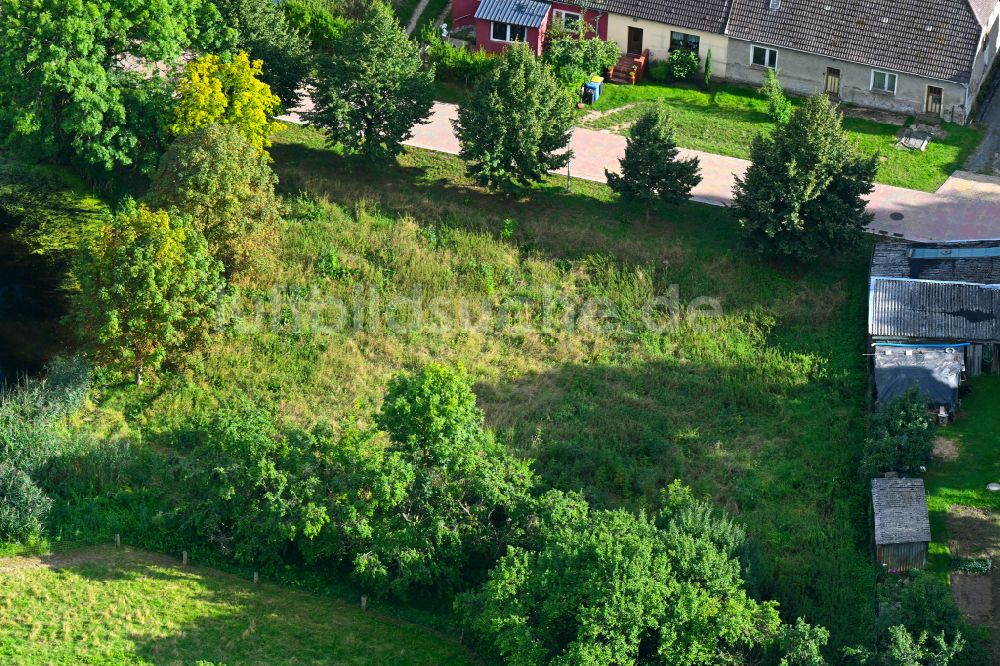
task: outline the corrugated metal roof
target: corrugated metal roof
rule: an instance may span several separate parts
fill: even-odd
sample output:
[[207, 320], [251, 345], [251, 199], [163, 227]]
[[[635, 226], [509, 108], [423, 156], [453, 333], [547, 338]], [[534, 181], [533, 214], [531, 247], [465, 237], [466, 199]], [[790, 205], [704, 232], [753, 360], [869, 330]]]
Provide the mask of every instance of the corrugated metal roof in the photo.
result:
[[505, 23], [532, 28], [537, 28], [541, 26], [551, 6], [549, 2], [542, 2], [535, 0], [483, 0], [475, 12], [475, 18], [494, 22]]
[[901, 338], [929, 340], [980, 342], [1000, 342], [1000, 289], [974, 284], [873, 277], [870, 282], [868, 331], [870, 335], [885, 338]]
[[876, 277], [890, 277], [984, 284], [1000, 284], [1000, 249], [1000, 241], [977, 241], [957, 243], [920, 243], [882, 242], [877, 244], [872, 255], [871, 276]]
[[874, 478], [871, 483], [875, 528], [875, 541], [877, 545], [922, 542], [929, 542], [931, 538], [924, 484], [922, 479], [890, 478]]

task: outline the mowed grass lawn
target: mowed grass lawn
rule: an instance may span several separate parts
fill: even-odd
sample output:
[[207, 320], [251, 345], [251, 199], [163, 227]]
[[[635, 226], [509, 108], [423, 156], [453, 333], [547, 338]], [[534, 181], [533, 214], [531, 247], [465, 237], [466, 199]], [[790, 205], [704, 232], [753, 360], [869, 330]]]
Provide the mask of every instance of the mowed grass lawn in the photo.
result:
[[[604, 113], [601, 117], [583, 122], [584, 126], [623, 132], [649, 104], [660, 100], [668, 106], [677, 126], [677, 140], [680, 147], [748, 159], [751, 142], [758, 133], [771, 131], [775, 127], [767, 112], [767, 102], [752, 88], [725, 84], [715, 85], [708, 91], [699, 86], [644, 83], [639, 85], [606, 85], [602, 96], [592, 109]], [[859, 118], [846, 117], [843, 124], [850, 137], [867, 153], [879, 152], [883, 158], [877, 179], [881, 183], [934, 192], [954, 170], [961, 168], [982, 137], [982, 132], [977, 128], [948, 123], [941, 125], [949, 136], [932, 141], [925, 152], [895, 148], [898, 126]]]
[[835, 645], [865, 641], [872, 619], [873, 575], [868, 556], [864, 485], [856, 471], [864, 427], [865, 374], [863, 353], [867, 246], [804, 269], [771, 266], [740, 248], [735, 222], [725, 209], [697, 204], [655, 209], [648, 224], [643, 211], [617, 203], [606, 186], [576, 180], [570, 194], [556, 177], [514, 199], [486, 193], [469, 182], [457, 157], [410, 149], [393, 166], [369, 168], [345, 161], [313, 131], [294, 127], [278, 135], [271, 153], [290, 207], [272, 285], [242, 292], [233, 304], [234, 324], [184, 370], [142, 386], [107, 393], [101, 408], [124, 413], [130, 424], [154, 440], [212, 412], [219, 403], [245, 393], [300, 425], [356, 419], [369, 424], [392, 375], [432, 361], [465, 365], [490, 425], [509, 448], [535, 460], [535, 469], [548, 486], [582, 491], [598, 506], [648, 507], [667, 483], [678, 478], [740, 516], [762, 546], [754, 591], [781, 602], [786, 613], [829, 626]]
[[934, 460], [929, 466], [925, 479], [933, 541], [930, 546], [931, 567], [941, 574], [948, 570], [949, 563], [947, 517], [949, 507], [956, 505], [986, 509], [1000, 513], [1000, 494], [987, 490], [988, 483], [1000, 482], [1000, 376], [982, 376], [971, 381], [973, 391], [964, 400], [956, 423], [940, 431], [940, 435], [954, 441], [958, 449], [958, 457], [950, 461]]
[[419, 627], [387, 621], [340, 601], [263, 582], [256, 586], [247, 580], [202, 567], [181, 567], [166, 558], [125, 549], [99, 548], [40, 558], [0, 558], [0, 663], [15, 665], [54, 664], [172, 664], [281, 665], [470, 664], [477, 663], [460, 645]]

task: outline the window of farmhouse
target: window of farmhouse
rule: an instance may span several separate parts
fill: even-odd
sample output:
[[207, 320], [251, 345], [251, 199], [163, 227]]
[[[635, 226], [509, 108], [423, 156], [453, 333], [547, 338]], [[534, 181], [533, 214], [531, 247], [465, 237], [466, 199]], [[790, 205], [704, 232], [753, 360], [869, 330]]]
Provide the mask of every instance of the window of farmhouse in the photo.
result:
[[670, 36], [670, 51], [681, 49], [688, 49], [698, 54], [700, 42], [700, 37], [696, 35], [671, 31]]
[[895, 93], [897, 78], [896, 74], [877, 70], [872, 70], [872, 80], [871, 89], [874, 91], [890, 93]]
[[752, 46], [752, 61], [753, 65], [775, 69], [777, 65], [777, 50], [760, 46]]

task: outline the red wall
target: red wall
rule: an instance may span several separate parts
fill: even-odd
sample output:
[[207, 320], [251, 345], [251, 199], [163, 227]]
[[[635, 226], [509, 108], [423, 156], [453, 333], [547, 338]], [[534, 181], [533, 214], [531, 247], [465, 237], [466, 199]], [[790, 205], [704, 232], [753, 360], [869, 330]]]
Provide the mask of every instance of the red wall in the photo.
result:
[[[453, 22], [456, 27], [474, 22], [476, 27], [476, 43], [484, 50], [490, 52], [500, 52], [509, 44], [506, 42], [496, 42], [491, 39], [491, 22], [483, 20], [476, 20], [470, 17], [462, 18], [475, 13], [479, 0], [453, 0]], [[527, 32], [527, 43], [537, 55], [541, 55], [544, 44], [545, 33], [551, 16], [551, 9], [539, 29], [529, 28]], [[608, 19], [607, 13], [600, 13], [589, 9], [584, 16], [584, 21], [589, 24], [597, 26], [597, 36], [603, 39], [607, 39]], [[552, 8], [579, 13], [580, 9], [578, 6], [553, 2]]]
[[452, 27], [455, 28], [467, 25], [471, 25], [475, 22], [474, 15], [479, 4], [479, 0], [453, 0], [452, 5]]
[[[592, 10], [588, 10], [583, 16], [583, 21], [590, 25], [595, 25], [597, 29], [597, 36], [603, 39], [607, 40], [608, 18], [608, 14], [599, 12]], [[581, 13], [579, 6], [554, 2], [551, 8], [577, 13]], [[593, 33], [588, 33], [588, 36], [593, 36]]]
[[[484, 20], [476, 20], [476, 42], [479, 47], [488, 52], [499, 52], [509, 45], [509, 42], [501, 42], [493, 41], [491, 37], [491, 22]], [[540, 55], [542, 51], [542, 41], [541, 37], [547, 24], [547, 19], [540, 29], [532, 28], [528, 28], [526, 32], [526, 42], [537, 55]]]

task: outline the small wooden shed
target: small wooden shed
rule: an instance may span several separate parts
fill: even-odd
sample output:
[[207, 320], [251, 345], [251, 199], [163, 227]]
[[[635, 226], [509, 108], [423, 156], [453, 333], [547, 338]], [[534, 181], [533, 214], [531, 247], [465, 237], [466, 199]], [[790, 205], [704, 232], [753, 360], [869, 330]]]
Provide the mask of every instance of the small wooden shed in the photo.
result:
[[899, 478], [876, 478], [871, 481], [872, 499], [877, 562], [892, 572], [902, 572], [916, 568], [924, 569], [927, 565], [928, 546], [931, 538], [925, 490], [923, 479]]

